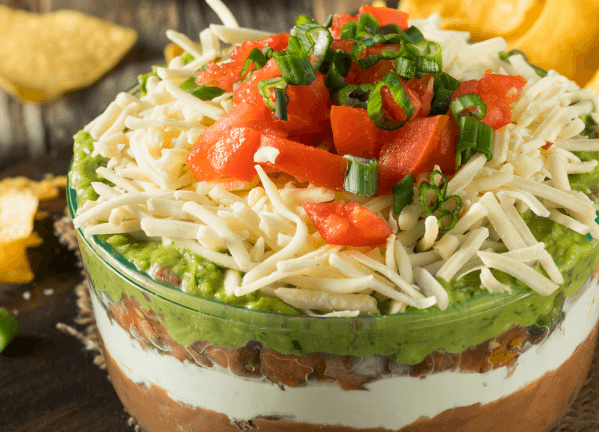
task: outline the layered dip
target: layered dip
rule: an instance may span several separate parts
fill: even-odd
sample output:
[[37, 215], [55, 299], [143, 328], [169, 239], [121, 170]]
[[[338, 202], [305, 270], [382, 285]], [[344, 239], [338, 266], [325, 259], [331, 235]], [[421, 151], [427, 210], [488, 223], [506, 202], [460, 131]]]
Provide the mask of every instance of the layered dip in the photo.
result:
[[596, 96], [556, 72], [539, 70], [499, 38], [472, 44], [468, 33], [440, 30], [440, 16], [409, 22], [406, 13], [363, 5], [358, 16], [336, 15], [322, 26], [302, 14], [289, 34], [272, 35], [240, 27], [222, 2], [210, 1], [223, 23], [200, 32], [200, 45], [173, 31], [166, 35], [185, 52], [141, 78], [139, 87], [119, 94], [113, 104], [75, 136], [75, 154], [70, 175], [69, 202], [90, 284], [93, 304], [111, 378], [120, 399], [145, 431], [454, 431], [544, 431], [557, 420], [572, 401], [589, 369], [597, 333], [599, 287], [592, 273], [599, 260], [599, 227], [595, 222], [599, 181]]

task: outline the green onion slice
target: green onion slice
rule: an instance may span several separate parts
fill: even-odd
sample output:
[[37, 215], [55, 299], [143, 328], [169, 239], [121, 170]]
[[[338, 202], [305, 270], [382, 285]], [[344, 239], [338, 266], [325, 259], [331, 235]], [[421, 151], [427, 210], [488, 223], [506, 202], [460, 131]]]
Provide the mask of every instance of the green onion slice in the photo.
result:
[[195, 83], [195, 77], [190, 77], [181, 84], [180, 87], [182, 89], [196, 97], [202, 100], [211, 100], [216, 97], [221, 96], [226, 91], [217, 87], [205, 86], [202, 85], [200, 86]]
[[442, 71], [442, 54], [440, 45], [436, 42], [428, 41], [422, 41], [422, 42], [410, 44], [419, 54], [416, 65], [417, 70], [422, 73], [437, 72]]
[[244, 63], [244, 66], [240, 74], [241, 77], [243, 77], [249, 69], [252, 63], [253, 63], [256, 69], [260, 69], [264, 67], [268, 60], [264, 53], [258, 48], [253, 48]]
[[406, 57], [401, 57], [397, 59], [396, 66], [396, 71], [398, 75], [405, 79], [410, 79], [416, 77], [416, 67], [414, 61]]
[[423, 35], [420, 31], [419, 29], [414, 26], [410, 26], [404, 33], [409, 43], [418, 43], [424, 41], [425, 41], [425, 39]]
[[143, 95], [147, 95], [147, 81], [149, 77], [153, 76], [157, 76], [157, 71], [158, 67], [167, 67], [165, 66], [152, 66], [152, 72], [138, 75], [138, 81], [140, 88], [140, 90]]
[[287, 50], [274, 52], [273, 57], [283, 78], [291, 85], [304, 86], [311, 84], [316, 78], [313, 67], [305, 50], [303, 44], [297, 36], [290, 36]]
[[300, 14], [302, 15], [299, 15], [295, 22], [295, 26], [298, 26], [304, 24], [317, 24], [317, 22], [315, 20], [308, 16], [304, 14]]
[[184, 65], [191, 63], [195, 58], [194, 56], [187, 52], [184, 52], [180, 57], [180, 58]]
[[[451, 196], [447, 197], [440, 203], [439, 208], [441, 214], [438, 220], [438, 226], [441, 231], [448, 231], [454, 228], [456, 224], [458, 219], [458, 215], [462, 205], [462, 201], [460, 196], [456, 195]], [[453, 202], [455, 203], [452, 208], [445, 208], [447, 204]]]
[[489, 161], [492, 157], [493, 141], [494, 131], [490, 126], [473, 117], [467, 116], [462, 116], [457, 120], [457, 124], [459, 131], [456, 160], [455, 167], [456, 171], [463, 164], [473, 155], [478, 152], [485, 154]]
[[284, 78], [278, 77], [263, 80], [258, 83], [258, 89], [260, 93], [263, 97], [264, 102], [272, 111], [276, 111], [276, 106], [275, 102], [272, 97], [274, 93], [271, 89], [278, 88], [284, 90], [286, 90], [289, 84]]
[[0, 352], [1, 354], [8, 345], [16, 336], [18, 332], [19, 328], [16, 318], [9, 314], [7, 310], [3, 308], [0, 308]]
[[459, 117], [471, 114], [481, 121], [486, 115], [487, 108], [485, 104], [477, 94], [469, 94], [458, 97], [450, 103], [449, 107], [455, 120], [457, 121]]
[[379, 34], [379, 21], [372, 15], [368, 13], [363, 13], [365, 14], [360, 15], [358, 21], [358, 25], [357, 30], [356, 39], [362, 39]]
[[370, 38], [356, 41], [352, 47], [352, 57], [361, 68], [369, 68], [373, 66], [382, 59], [388, 59], [392, 60], [397, 58], [402, 54], [403, 49], [397, 50], [382, 50], [380, 54], [376, 53], [371, 54], [365, 57], [361, 57], [362, 53], [369, 48], [373, 47], [381, 43], [392, 44], [403, 44], [403, 40], [401, 36], [396, 34], [384, 35], [378, 34]]
[[[380, 80], [370, 94], [367, 104], [367, 109], [369, 117], [373, 120], [379, 129], [390, 130], [395, 130], [399, 128], [412, 117], [414, 110], [414, 106], [406, 93], [399, 77], [394, 71], [390, 71]], [[404, 111], [406, 115], [406, 120], [399, 121], [387, 118], [383, 108], [383, 103], [381, 91], [384, 85], [390, 90], [393, 99]]]
[[375, 159], [371, 159], [350, 155], [344, 155], [344, 158], [348, 159], [348, 166], [345, 177], [344, 184], [344, 190], [359, 196], [363, 196], [365, 197], [374, 195], [377, 191], [378, 187], [377, 180], [377, 162]]
[[333, 22], [333, 14], [330, 14], [327, 19], [323, 25], [328, 28], [332, 26]]
[[358, 85], [347, 85], [334, 93], [333, 100], [336, 105], [342, 105], [367, 109], [367, 102], [369, 97], [375, 86], [374, 84], [370, 83]]
[[354, 21], [350, 21], [344, 25], [341, 30], [340, 35], [340, 39], [342, 39], [355, 40], [356, 38], [358, 27], [358, 22]]
[[[420, 200], [424, 207], [425, 212], [431, 217], [439, 207], [439, 203], [443, 201], [444, 196], [439, 188], [434, 184], [424, 181], [421, 182], [419, 190]], [[429, 191], [433, 191], [435, 193], [436, 197], [431, 204], [428, 203], [427, 196]]]
[[268, 59], [272, 58], [274, 50], [269, 46], [267, 45], [262, 48], [262, 52], [267, 59]]
[[439, 72], [435, 74], [433, 90], [434, 92], [434, 98], [431, 105], [430, 115], [433, 116], [444, 114], [448, 112], [451, 101], [451, 97], [460, 84], [460, 82], [445, 72]]
[[395, 214], [399, 214], [405, 207], [413, 202], [414, 191], [413, 184], [413, 177], [411, 173], [410, 173], [392, 187], [393, 201], [393, 208]]
[[309, 57], [314, 70], [319, 70], [325, 59], [325, 55], [333, 41], [333, 37], [332, 36], [327, 28], [316, 24], [305, 24], [294, 27], [294, 34], [301, 40]]
[[277, 87], [274, 88], [275, 102], [275, 116], [279, 119], [284, 121], [288, 121], [287, 111], [287, 107], [289, 100], [289, 98], [284, 89]]
[[342, 88], [347, 84], [344, 79], [349, 73], [350, 68], [352, 64], [352, 58], [350, 54], [340, 50], [334, 50], [328, 49], [324, 56], [324, 60], [320, 68], [320, 72], [326, 74], [325, 80], [325, 84], [329, 90], [330, 94], [334, 96], [334, 92]]
[[[422, 182], [419, 190], [420, 200], [424, 207], [426, 213], [431, 217], [436, 211], [440, 211], [437, 220], [440, 231], [447, 231], [453, 228], [457, 222], [459, 212], [462, 205], [461, 197], [454, 195], [447, 197], [447, 179], [440, 171], [436, 170], [430, 174], [430, 183], [425, 181]], [[430, 205], [427, 200], [429, 191], [434, 192], [436, 198]], [[441, 175], [442, 186], [441, 188], [435, 184], [435, 175]]]

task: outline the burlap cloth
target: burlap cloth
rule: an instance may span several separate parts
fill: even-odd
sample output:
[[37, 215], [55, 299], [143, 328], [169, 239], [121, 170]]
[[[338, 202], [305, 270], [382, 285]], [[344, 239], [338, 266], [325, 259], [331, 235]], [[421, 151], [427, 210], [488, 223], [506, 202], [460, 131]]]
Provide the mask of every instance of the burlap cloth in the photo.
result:
[[[549, 432], [599, 432], [599, 343], [596, 348], [590, 372], [577, 398], [561, 420]], [[100, 344], [98, 329], [93, 314], [87, 281], [83, 280], [75, 289], [77, 296], [78, 315], [74, 320], [74, 326], [61, 323], [56, 324], [59, 329], [79, 339], [86, 349], [95, 353], [93, 361], [100, 369], [106, 369], [102, 348]], [[63, 218], [55, 224], [56, 232], [62, 243], [72, 249], [76, 249], [76, 240], [73, 232], [68, 228], [70, 221]], [[140, 426], [136, 424], [135, 419], [130, 417], [127, 424], [132, 427], [135, 432], [141, 431]], [[555, 389], [556, 393], [561, 389]]]

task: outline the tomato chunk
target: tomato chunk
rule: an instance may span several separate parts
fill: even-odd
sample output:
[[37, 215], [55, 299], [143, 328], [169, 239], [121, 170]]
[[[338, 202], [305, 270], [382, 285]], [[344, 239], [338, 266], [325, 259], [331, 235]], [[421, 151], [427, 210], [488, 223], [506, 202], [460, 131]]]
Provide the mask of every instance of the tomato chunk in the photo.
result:
[[[196, 83], [200, 85], [215, 86], [227, 91], [231, 92], [235, 83], [241, 80], [241, 74], [246, 60], [253, 48], [261, 49], [267, 45], [275, 50], [283, 50], [287, 48], [289, 34], [270, 35], [258, 41], [247, 41], [235, 49], [231, 54], [231, 61], [217, 66], [214, 62], [210, 62], [207, 66], [206, 70], [198, 70], [196, 77]], [[254, 68], [252, 63], [250, 70]]]
[[341, 31], [344, 25], [351, 21], [358, 21], [358, 17], [356, 17], [346, 14], [334, 14], [333, 19], [332, 26], [329, 28], [330, 32], [334, 39], [340, 39], [341, 35]]
[[188, 158], [188, 163], [197, 180], [213, 180], [223, 177], [231, 177], [245, 181], [251, 181], [256, 175], [253, 160], [253, 156], [260, 144], [261, 132], [247, 127], [234, 127], [228, 129], [221, 134], [216, 141], [212, 142], [205, 141], [194, 147]]
[[368, 158], [376, 158], [380, 150], [381, 143], [377, 140], [377, 129], [375, 123], [369, 118], [366, 109], [346, 106], [332, 106], [330, 115], [335, 149], [339, 155], [344, 155], [348, 154]]
[[387, 223], [379, 218], [376, 214], [354, 202], [343, 204], [304, 202], [302, 205], [308, 216], [327, 244], [358, 247], [365, 246], [378, 246], [384, 244], [392, 232]]
[[411, 172], [414, 176], [426, 171], [427, 162], [439, 145], [441, 134], [448, 120], [448, 116], [440, 114], [440, 116], [419, 118], [411, 120], [393, 134], [386, 135], [391, 139], [383, 145], [378, 161], [378, 191], [382, 193], [390, 193], [392, 186]]
[[[407, 81], [406, 86], [408, 88], [415, 92], [419, 100], [419, 109], [415, 111], [413, 117], [426, 117], [430, 113], [434, 92], [434, 74], [429, 73], [420, 78], [413, 78]], [[413, 100], [409, 93], [408, 96]]]
[[273, 147], [277, 149], [279, 153], [274, 163], [268, 162], [260, 163], [263, 165], [326, 188], [339, 191], [343, 190], [344, 179], [347, 168], [347, 160], [341, 156], [335, 155], [324, 150], [318, 148], [307, 146], [299, 142], [273, 136], [263, 135], [260, 141], [260, 147]]
[[423, 168], [423, 172], [433, 172], [435, 165], [438, 165], [444, 175], [453, 175], [455, 172], [455, 162], [457, 150], [456, 149], [458, 138], [458, 128], [453, 118], [450, 116], [446, 124], [441, 133], [438, 147], [431, 155]]
[[379, 22], [379, 26], [384, 26], [390, 24], [396, 24], [404, 31], [408, 29], [408, 20], [409, 14], [392, 8], [371, 6], [369, 5], [362, 5], [359, 10], [359, 15], [366, 13], [373, 15]]

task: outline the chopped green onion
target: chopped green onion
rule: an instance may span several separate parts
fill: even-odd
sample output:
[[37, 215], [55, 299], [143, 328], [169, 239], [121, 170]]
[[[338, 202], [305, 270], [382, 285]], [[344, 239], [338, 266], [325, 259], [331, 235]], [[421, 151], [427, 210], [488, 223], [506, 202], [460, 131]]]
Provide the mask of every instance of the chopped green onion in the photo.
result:
[[410, 44], [419, 54], [419, 55], [416, 61], [416, 67], [417, 71], [423, 73], [438, 72], [442, 71], [442, 54], [440, 45], [436, 42], [428, 41], [422, 41], [422, 42]]
[[468, 94], [456, 98], [449, 105], [450, 110], [455, 120], [457, 121], [459, 117], [471, 114], [481, 121], [486, 115], [487, 108], [485, 104], [477, 94]]
[[275, 102], [275, 116], [279, 119], [284, 121], [288, 121], [287, 111], [287, 107], [289, 99], [284, 89], [277, 87], [274, 88]]
[[394, 34], [404, 35], [405, 34], [397, 24], [389, 24], [382, 26], [379, 27], [379, 31], [378, 33], [383, 35]]
[[410, 79], [416, 77], [416, 67], [413, 60], [412, 60], [407, 57], [401, 57], [397, 59], [396, 66], [396, 71], [398, 75], [405, 79]]
[[413, 184], [413, 177], [411, 173], [410, 173], [392, 187], [393, 201], [393, 208], [395, 214], [399, 214], [405, 207], [413, 202], [414, 191]]
[[364, 51], [381, 43], [398, 44], [402, 44], [403, 41], [400, 35], [393, 34], [385, 35], [378, 34], [370, 38], [356, 41], [352, 47], [352, 57], [361, 68], [369, 68], [373, 66], [382, 59], [395, 59], [402, 54], [403, 50], [396, 51], [394, 50], [381, 50], [381, 54], [374, 53], [362, 58], [361, 56]]
[[333, 38], [327, 28], [316, 24], [305, 24], [294, 27], [294, 32], [302, 42], [306, 51], [308, 54], [314, 70], [319, 70], [322, 64], [325, 60], [325, 56], [329, 49], [329, 47], [333, 41]]
[[302, 15], [299, 15], [295, 22], [295, 26], [298, 26], [304, 24], [317, 24], [317, 22], [315, 20], [308, 16], [304, 14], [300, 14]]
[[371, 159], [350, 155], [344, 155], [344, 158], [348, 159], [348, 166], [345, 177], [344, 184], [344, 190], [359, 196], [371, 196], [375, 194], [378, 188], [377, 179], [377, 162], [375, 159]]
[[258, 88], [259, 92], [263, 97], [264, 102], [272, 111], [276, 111], [276, 105], [272, 98], [274, 92], [270, 90], [274, 88], [279, 88], [285, 90], [288, 86], [288, 82], [284, 78], [278, 77], [263, 80], [258, 83]]
[[312, 65], [304, 48], [303, 44], [297, 36], [291, 36], [289, 39], [288, 50], [282, 51], [277, 51], [273, 53], [273, 57], [283, 78], [291, 85], [304, 86], [311, 84], [316, 78]]
[[355, 40], [356, 38], [358, 27], [358, 22], [354, 21], [350, 21], [344, 25], [341, 30], [340, 35], [340, 39], [344, 39]]
[[463, 164], [473, 155], [478, 152], [485, 154], [488, 160], [492, 158], [493, 139], [494, 131], [490, 126], [473, 117], [467, 116], [458, 117], [457, 124], [459, 132], [457, 147], [457, 151], [455, 167], [456, 171]]
[[[373, 120], [379, 129], [390, 130], [395, 130], [399, 128], [412, 117], [414, 110], [414, 106], [406, 93], [399, 77], [395, 72], [391, 71], [380, 80], [370, 94], [367, 105], [368, 116]], [[393, 99], [404, 111], [406, 115], [406, 119], [402, 121], [398, 121], [387, 118], [383, 108], [383, 103], [381, 91], [384, 85], [389, 89]]]
[[328, 49], [324, 56], [323, 62], [320, 68], [320, 72], [326, 74], [325, 83], [331, 95], [336, 91], [347, 85], [344, 79], [349, 73], [350, 68], [352, 64], [352, 58], [350, 54], [340, 50], [334, 50]]
[[262, 54], [268, 59], [272, 58], [274, 50], [269, 46], [267, 45], [262, 48]]
[[152, 66], [152, 72], [138, 75], [138, 80], [140, 88], [140, 90], [143, 95], [147, 95], [147, 86], [146, 88], [148, 78], [152, 76], [157, 76], [157, 71], [158, 67], [167, 67], [165, 66]]
[[333, 100], [336, 105], [342, 105], [362, 108], [366, 109], [368, 99], [375, 85], [371, 83], [365, 83], [367, 84], [355, 85], [348, 85], [342, 88], [335, 93], [334, 92]]
[[180, 57], [180, 58], [184, 65], [191, 63], [195, 58], [194, 56], [187, 52], [184, 52]]
[[195, 82], [195, 77], [190, 77], [180, 85], [180, 88], [191, 94], [196, 97], [202, 100], [211, 100], [216, 97], [221, 96], [226, 91], [217, 87], [205, 86], [198, 86]]
[[258, 48], [253, 48], [244, 63], [244, 66], [240, 74], [243, 77], [249, 69], [252, 63], [253, 63], [256, 69], [260, 69], [264, 67], [268, 60], [263, 52]]
[[[462, 205], [461, 197], [454, 195], [447, 197], [447, 179], [440, 171], [436, 170], [430, 174], [430, 183], [425, 181], [422, 182], [419, 190], [420, 200], [424, 207], [426, 213], [431, 217], [438, 210], [440, 213], [437, 219], [440, 231], [447, 231], [453, 228], [457, 222], [459, 212]], [[429, 205], [427, 198], [428, 191], [434, 192], [436, 199]], [[442, 181], [442, 189], [435, 184], [435, 176], [440, 174]], [[446, 207], [452, 200], [455, 204], [453, 208]], [[447, 225], [444, 221], [449, 217], [451, 222]]]
[[431, 116], [440, 115], [447, 113], [451, 101], [451, 97], [460, 84], [460, 82], [445, 72], [439, 72], [435, 74], [433, 90], [434, 92], [434, 98], [432, 102], [430, 114]]
[[8, 345], [16, 336], [18, 332], [19, 328], [16, 318], [9, 314], [7, 310], [3, 308], [0, 308], [0, 352], [1, 354]]
[[425, 41], [425, 39], [423, 35], [420, 31], [419, 29], [414, 26], [410, 26], [405, 32], [405, 35], [408, 40], [409, 43], [417, 43]]
[[332, 26], [333, 22], [333, 14], [330, 14], [327, 19], [325, 23], [323, 25], [328, 28]]
[[363, 39], [372, 36], [379, 34], [379, 21], [372, 15], [368, 13], [364, 13], [359, 16], [357, 31], [356, 35], [356, 39]]

